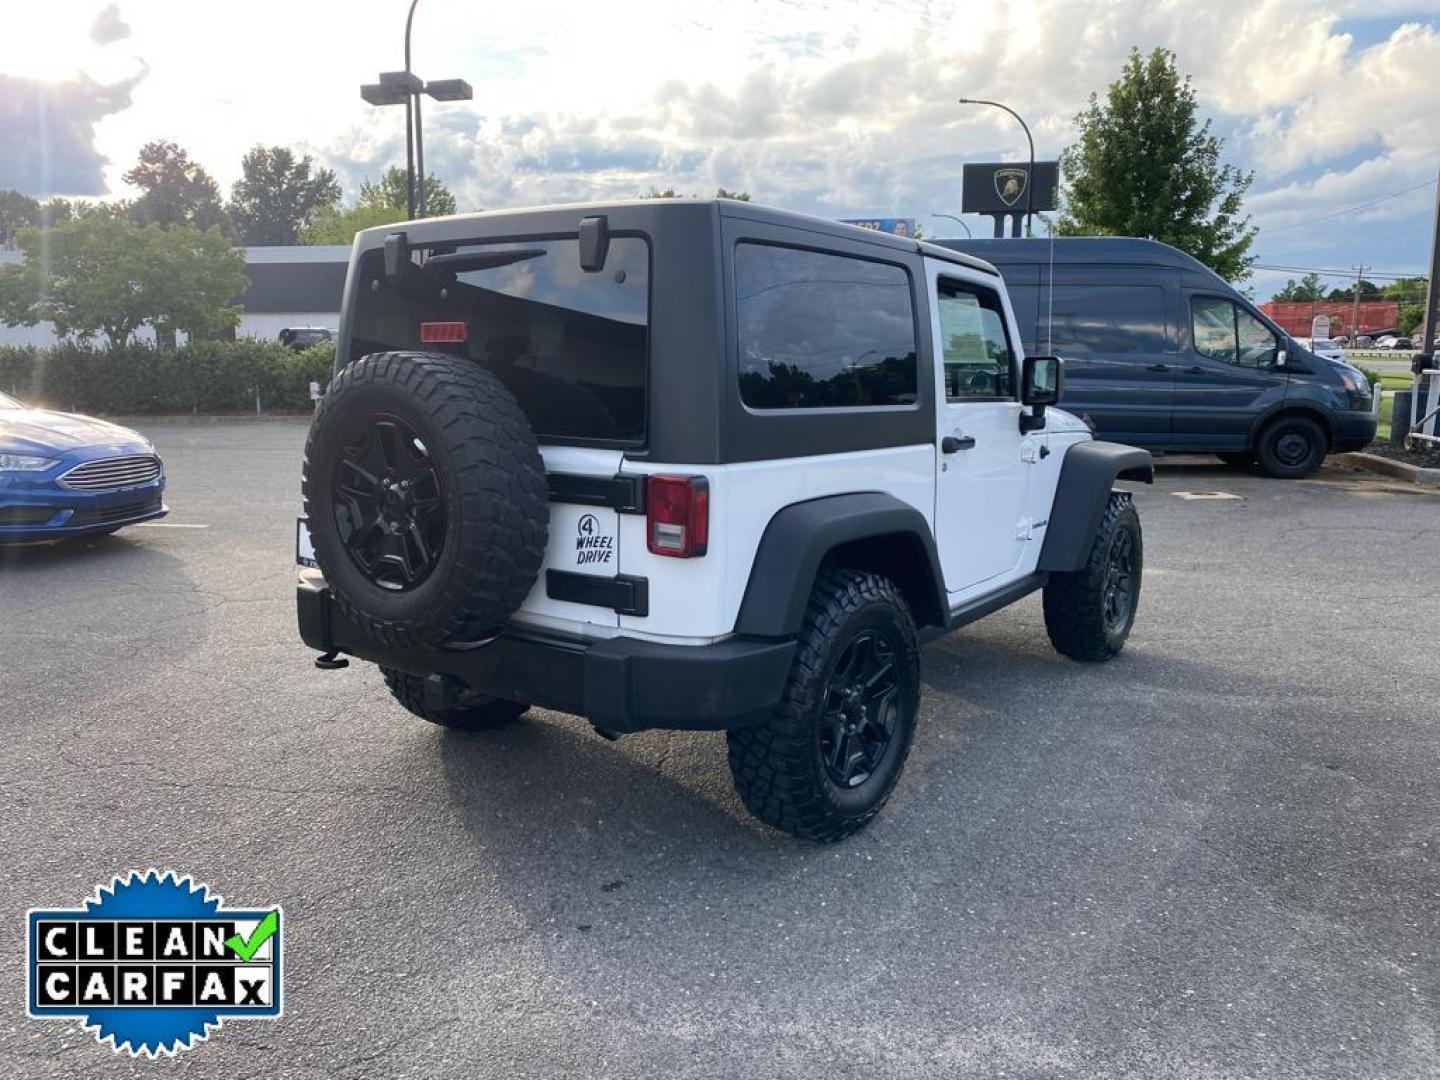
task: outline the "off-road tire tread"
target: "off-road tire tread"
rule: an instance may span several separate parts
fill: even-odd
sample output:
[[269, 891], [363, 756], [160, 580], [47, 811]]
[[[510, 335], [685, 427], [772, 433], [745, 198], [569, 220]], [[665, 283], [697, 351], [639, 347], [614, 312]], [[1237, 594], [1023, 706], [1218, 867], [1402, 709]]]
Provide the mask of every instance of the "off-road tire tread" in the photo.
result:
[[1111, 541], [1122, 520], [1132, 521], [1135, 529], [1137, 566], [1134, 602], [1138, 611], [1143, 564], [1139, 519], [1129, 492], [1112, 491], [1085, 566], [1074, 572], [1052, 573], [1043, 591], [1043, 607], [1046, 630], [1053, 647], [1062, 654], [1078, 661], [1099, 662], [1111, 659], [1121, 651], [1125, 640], [1114, 643], [1105, 631], [1103, 589]]
[[[815, 750], [814, 714], [817, 694], [823, 693], [822, 674], [835, 636], [847, 616], [866, 605], [880, 602], [893, 608], [904, 627], [918, 667], [918, 647], [912, 615], [896, 584], [879, 574], [845, 569], [826, 569], [816, 579], [798, 638], [797, 648], [780, 705], [770, 721], [727, 731], [728, 760], [735, 786], [747, 809], [766, 824], [802, 838], [822, 842], [838, 841], [862, 829], [884, 807], [902, 770], [897, 768], [886, 790], [865, 813], [854, 816], [841, 814], [814, 783], [812, 760]], [[908, 734], [906, 744], [891, 751], [909, 754]]]
[[414, 715], [436, 725], [459, 730], [484, 730], [499, 727], [512, 722], [529, 710], [529, 704], [490, 698], [469, 702], [444, 710], [427, 709], [425, 702], [425, 680], [419, 676], [382, 666], [380, 670], [390, 692], [396, 701]]
[[368, 383], [396, 386], [414, 398], [440, 428], [452, 435], [447, 448], [452, 465], [444, 483], [457, 489], [446, 496], [461, 499], [463, 545], [452, 567], [447, 585], [425, 619], [399, 621], [375, 616], [338, 588], [329, 574], [332, 599], [344, 614], [377, 642], [399, 649], [481, 639], [491, 632], [519, 607], [536, 580], [546, 551], [549, 510], [546, 473], [533, 432], [514, 398], [495, 376], [470, 360], [428, 353], [396, 351], [370, 354], [340, 370], [322, 401], [307, 438], [302, 486], [305, 514], [312, 520], [331, 508], [315, 505], [312, 472], [316, 436], [325, 432], [324, 419], [352, 389]]

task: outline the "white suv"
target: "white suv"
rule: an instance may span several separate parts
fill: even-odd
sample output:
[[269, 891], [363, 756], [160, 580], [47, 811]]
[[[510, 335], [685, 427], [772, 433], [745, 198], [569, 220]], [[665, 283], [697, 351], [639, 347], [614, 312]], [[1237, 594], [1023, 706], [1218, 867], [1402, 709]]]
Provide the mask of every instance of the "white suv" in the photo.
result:
[[894, 789], [913, 735], [919, 696], [919, 644], [1043, 588], [1046, 628], [1059, 651], [1081, 660], [1106, 660], [1120, 651], [1135, 618], [1143, 562], [1139, 519], [1116, 479], [1151, 480], [1147, 452], [1092, 440], [1084, 422], [1056, 408], [1064, 370], [1056, 357], [1024, 357], [1003, 281], [988, 263], [924, 243], [728, 200], [648, 200], [451, 217], [365, 231], [355, 241], [337, 346], [337, 371], [307, 440], [298, 599], [301, 634], [327, 668], [344, 665], [340, 652], [379, 663], [394, 697], [418, 716], [450, 727], [483, 728], [514, 719], [533, 705], [584, 715], [606, 737], [649, 728], [726, 729], [732, 773], [747, 807], [772, 826], [821, 841], [862, 828]]

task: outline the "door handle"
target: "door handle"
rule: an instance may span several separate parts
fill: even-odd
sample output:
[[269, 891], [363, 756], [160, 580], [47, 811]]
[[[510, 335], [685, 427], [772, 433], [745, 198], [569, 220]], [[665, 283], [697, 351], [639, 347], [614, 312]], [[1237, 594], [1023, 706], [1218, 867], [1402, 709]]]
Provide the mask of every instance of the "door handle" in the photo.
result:
[[943, 454], [952, 454], [964, 449], [973, 448], [976, 444], [976, 439], [972, 436], [952, 436], [944, 436], [941, 441], [941, 449]]
[[1186, 372], [1190, 374], [1204, 374], [1206, 370], [1205, 368], [1199, 365], [1192, 365], [1186, 369]]
[[1164, 372], [1170, 370], [1169, 365], [1163, 364], [1152, 364], [1147, 367], [1147, 370], [1153, 372]]

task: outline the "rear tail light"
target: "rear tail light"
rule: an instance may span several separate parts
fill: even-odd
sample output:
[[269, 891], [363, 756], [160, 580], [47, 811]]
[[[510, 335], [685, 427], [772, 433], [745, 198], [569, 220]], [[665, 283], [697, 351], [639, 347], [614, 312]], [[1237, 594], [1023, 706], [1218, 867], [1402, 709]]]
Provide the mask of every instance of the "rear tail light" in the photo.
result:
[[426, 344], [451, 343], [462, 343], [466, 341], [468, 336], [467, 324], [462, 321], [436, 321], [420, 323], [420, 342]]
[[647, 542], [649, 551], [654, 554], [682, 558], [702, 556], [706, 553], [708, 540], [709, 487], [706, 478], [699, 476], [652, 475], [648, 478], [646, 492]]

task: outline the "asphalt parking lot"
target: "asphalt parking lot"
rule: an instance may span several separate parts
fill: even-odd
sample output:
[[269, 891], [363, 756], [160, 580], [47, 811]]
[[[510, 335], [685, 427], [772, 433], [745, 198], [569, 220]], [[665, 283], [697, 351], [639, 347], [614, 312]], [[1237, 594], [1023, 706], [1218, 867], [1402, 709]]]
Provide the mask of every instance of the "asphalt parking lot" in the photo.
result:
[[[576, 718], [540, 712], [503, 731], [464, 737], [429, 727], [393, 706], [373, 668], [319, 673], [294, 633], [292, 560], [303, 423], [142, 424], [170, 467], [170, 527], [0, 554], [0, 717], [6, 754], [0, 793], [0, 908], [14, 920], [0, 978], [0, 1076], [393, 1077], [1424, 1077], [1440, 1071], [1440, 644], [1440, 498], [1331, 471], [1310, 482], [1273, 482], [1216, 468], [1171, 467], [1138, 496], [1148, 551], [1139, 621], [1127, 652], [1108, 667], [1080, 667], [1049, 649], [1035, 596], [926, 649], [921, 734], [894, 800], [866, 833], [823, 848], [772, 833], [748, 818], [731, 789], [720, 735], [652, 733], [606, 744]], [[186, 870], [236, 903], [282, 903], [287, 917], [286, 1014], [278, 1023], [232, 1022], [207, 1045], [159, 1063], [118, 1058], [74, 1026], [25, 1019], [21, 921], [27, 906], [73, 906], [116, 871], [154, 866]], [[1240, 499], [1180, 499], [1180, 491], [1227, 492]]]

